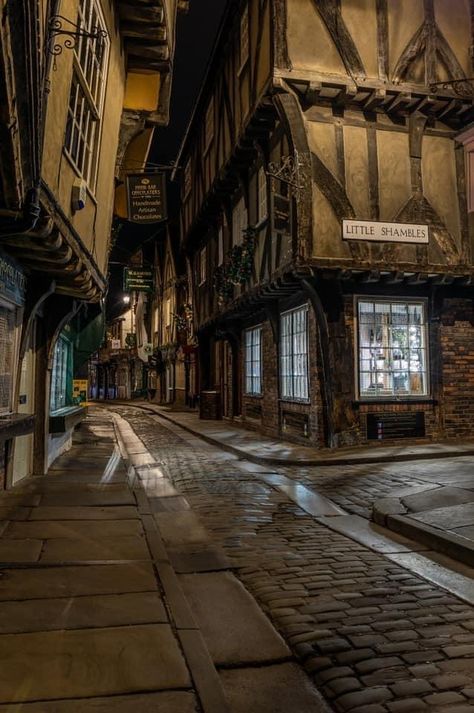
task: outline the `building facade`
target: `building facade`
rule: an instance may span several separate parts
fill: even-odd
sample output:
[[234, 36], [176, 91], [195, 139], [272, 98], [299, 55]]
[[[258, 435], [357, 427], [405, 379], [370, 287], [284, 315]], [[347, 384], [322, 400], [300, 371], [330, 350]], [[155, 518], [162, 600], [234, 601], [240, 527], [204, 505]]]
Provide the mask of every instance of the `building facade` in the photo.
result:
[[199, 341], [200, 389], [219, 392], [224, 417], [236, 418], [268, 434], [324, 447], [473, 436], [474, 382], [473, 238], [471, 188], [473, 97], [471, 45], [474, 18], [465, 0], [376, 0], [330, 2], [306, 0], [247, 0], [231, 3], [213, 59], [181, 151], [182, 183], [182, 241], [192, 276], [194, 327]]
[[1, 388], [0, 423], [0, 487], [8, 486], [33, 473], [43, 475], [56, 456], [70, 446], [72, 430], [84, 412], [74, 404], [73, 379], [103, 337], [102, 307], [105, 291], [114, 201], [120, 210], [120, 184], [131, 165], [135, 171], [145, 164], [153, 127], [167, 121], [177, 1], [151, 0], [135, 5], [105, 0], [2, 1], [0, 37], [0, 371]]

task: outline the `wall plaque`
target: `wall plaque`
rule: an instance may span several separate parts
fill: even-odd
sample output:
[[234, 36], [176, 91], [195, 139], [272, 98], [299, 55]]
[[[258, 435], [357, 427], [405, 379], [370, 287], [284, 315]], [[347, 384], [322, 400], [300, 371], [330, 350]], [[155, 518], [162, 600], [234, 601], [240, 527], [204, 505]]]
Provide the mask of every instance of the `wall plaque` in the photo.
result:
[[15, 303], [17, 305], [23, 305], [25, 298], [26, 284], [27, 280], [20, 267], [8, 256], [0, 252], [0, 295]]
[[425, 225], [402, 223], [390, 223], [371, 221], [343, 220], [342, 225], [342, 236], [344, 240], [372, 241], [423, 244], [429, 243], [429, 227]]

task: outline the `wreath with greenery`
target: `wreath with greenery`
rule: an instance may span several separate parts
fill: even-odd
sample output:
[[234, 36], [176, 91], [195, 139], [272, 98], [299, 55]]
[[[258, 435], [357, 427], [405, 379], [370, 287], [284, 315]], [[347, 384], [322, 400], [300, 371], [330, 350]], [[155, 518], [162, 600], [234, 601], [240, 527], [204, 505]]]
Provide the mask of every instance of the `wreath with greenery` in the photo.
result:
[[233, 246], [228, 255], [223, 265], [218, 266], [214, 273], [214, 287], [221, 301], [225, 301], [231, 298], [233, 294], [234, 285], [243, 285], [250, 279], [252, 272], [254, 258], [256, 230], [249, 226], [245, 231], [242, 244]]

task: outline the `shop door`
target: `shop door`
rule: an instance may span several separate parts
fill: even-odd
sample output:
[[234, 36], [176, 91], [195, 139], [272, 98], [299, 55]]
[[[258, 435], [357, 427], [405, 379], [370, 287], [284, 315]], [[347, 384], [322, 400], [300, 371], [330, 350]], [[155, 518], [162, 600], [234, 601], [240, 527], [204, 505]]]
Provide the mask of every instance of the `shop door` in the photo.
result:
[[[34, 324], [30, 334], [29, 342], [22, 363], [20, 379], [19, 400], [17, 409], [19, 413], [30, 414], [35, 413], [35, 400], [34, 396], [35, 388], [35, 352], [34, 348], [35, 340], [35, 326]], [[33, 470], [33, 448], [34, 434], [30, 434], [19, 437], [15, 440], [12, 484], [14, 484], [23, 478], [31, 475]]]

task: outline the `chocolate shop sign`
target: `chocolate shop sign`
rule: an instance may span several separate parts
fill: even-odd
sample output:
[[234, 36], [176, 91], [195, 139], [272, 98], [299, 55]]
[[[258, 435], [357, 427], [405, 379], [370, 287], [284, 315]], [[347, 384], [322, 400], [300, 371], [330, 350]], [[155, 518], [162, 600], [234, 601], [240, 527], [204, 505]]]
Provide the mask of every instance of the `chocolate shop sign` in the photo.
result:
[[425, 225], [402, 223], [390, 223], [371, 221], [365, 221], [343, 220], [342, 227], [342, 236], [344, 240], [374, 241], [423, 244], [428, 244], [429, 240], [429, 227]]
[[145, 174], [128, 174], [127, 176], [128, 219], [133, 222], [142, 224], [159, 222], [167, 219], [166, 206], [165, 181], [164, 173], [150, 174]]

